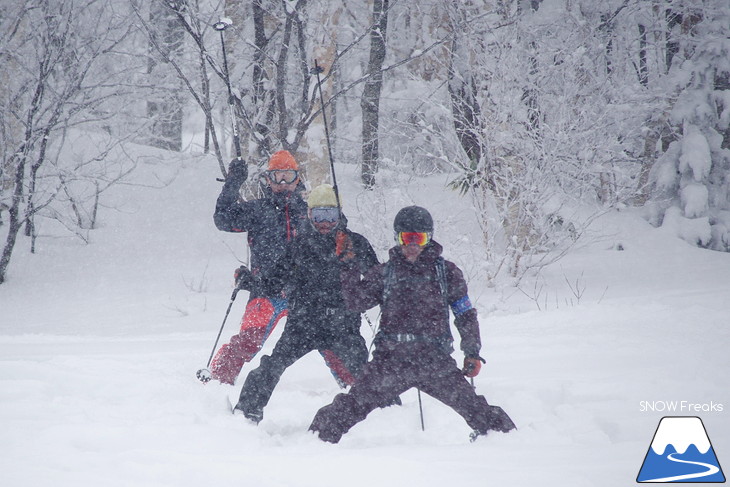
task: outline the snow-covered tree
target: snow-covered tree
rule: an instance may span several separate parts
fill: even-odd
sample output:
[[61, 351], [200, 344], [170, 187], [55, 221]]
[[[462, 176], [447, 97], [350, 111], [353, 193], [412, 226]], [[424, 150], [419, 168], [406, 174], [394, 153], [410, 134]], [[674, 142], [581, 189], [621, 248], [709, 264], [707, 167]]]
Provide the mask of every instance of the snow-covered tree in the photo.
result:
[[159, 64], [174, 58], [180, 59], [185, 31], [184, 26], [177, 18], [182, 12], [169, 6], [175, 3], [154, 1], [149, 4], [149, 22], [154, 28], [149, 31], [154, 33], [148, 58], [148, 71], [150, 86], [154, 86], [149, 95], [147, 103], [147, 115], [153, 123], [148, 138], [148, 143], [153, 146], [178, 151], [182, 150], [183, 103], [181, 93], [183, 86], [178, 78], [170, 75], [170, 70], [161, 68]]
[[[4, 281], [11, 256], [21, 229], [24, 224], [33, 250], [36, 234], [36, 217], [41, 215], [68, 225], [73, 232], [93, 226], [99, 195], [127, 171], [133, 163], [106, 159], [110, 152], [125, 140], [136, 126], [131, 107], [133, 73], [140, 67], [133, 56], [125, 55], [123, 45], [129, 34], [129, 19], [120, 11], [111, 9], [108, 0], [92, 0], [80, 5], [74, 1], [38, 2], [27, 0], [4, 8], [0, 40], [0, 61], [11, 69], [0, 91], [0, 155], [4, 178], [13, 182], [7, 204], [9, 216], [6, 238], [0, 259], [0, 284]], [[94, 154], [66, 153], [79, 130], [98, 134]]]
[[[146, 55], [148, 67], [146, 76], [151, 87], [149, 94], [152, 101], [147, 101], [147, 112], [154, 111], [151, 121], [154, 125], [152, 134], [142, 141], [157, 146], [167, 144], [181, 136], [185, 99], [192, 99], [202, 112], [204, 124], [201, 128], [204, 133], [204, 152], [209, 153], [211, 141], [214, 153], [218, 161], [221, 173], [225, 174], [228, 154], [224, 154], [226, 127], [231, 131], [231, 117], [226, 118], [221, 108], [226, 107], [225, 84], [227, 80], [224, 63], [221, 56], [215, 58], [210, 52], [220, 52], [219, 35], [212, 27], [220, 19], [216, 11], [202, 9], [198, 2], [179, 1], [171, 2], [157, 0], [147, 5], [132, 4], [136, 17], [136, 23], [150, 46]], [[167, 136], [158, 132], [170, 132]], [[198, 113], [196, 109], [189, 112]]]
[[[633, 194], [632, 179], [640, 167], [633, 153], [641, 113], [630, 110], [630, 103], [636, 93], [626, 89], [625, 80], [612, 77], [605, 63], [605, 38], [601, 29], [609, 10], [589, 9], [578, 3], [544, 1], [537, 11], [515, 2], [510, 8], [503, 2], [493, 16], [469, 23], [454, 36], [450, 85], [455, 127], [464, 151], [455, 161], [462, 175], [454, 184], [471, 193], [481, 214], [488, 255], [496, 273], [503, 266], [517, 278], [530, 266], [542, 265], [552, 249], [560, 255], [574, 240], [594, 213], [578, 217], [578, 208], [584, 205], [610, 205], [627, 200]], [[475, 17], [461, 9], [451, 14]]]
[[651, 174], [656, 190], [654, 196], [657, 223], [672, 230], [690, 243], [718, 250], [730, 251], [730, 6], [722, 0], [699, 3], [688, 2], [675, 6], [675, 13], [683, 19], [676, 27], [680, 49], [676, 54], [683, 62], [675, 64], [673, 75], [676, 96], [670, 110], [669, 119], [676, 135], [661, 154]]

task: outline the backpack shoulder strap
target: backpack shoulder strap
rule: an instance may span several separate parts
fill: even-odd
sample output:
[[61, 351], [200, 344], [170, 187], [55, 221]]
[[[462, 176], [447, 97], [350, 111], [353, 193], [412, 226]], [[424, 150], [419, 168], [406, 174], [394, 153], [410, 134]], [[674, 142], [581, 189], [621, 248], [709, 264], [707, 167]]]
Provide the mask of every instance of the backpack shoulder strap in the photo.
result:
[[383, 300], [383, 305], [387, 302], [395, 282], [395, 272], [392, 263], [389, 261], [387, 261], [384, 266], [384, 277]]
[[446, 276], [445, 261], [443, 257], [439, 257], [436, 261], [436, 271], [440, 289], [441, 291], [444, 302], [448, 304], [448, 284]]

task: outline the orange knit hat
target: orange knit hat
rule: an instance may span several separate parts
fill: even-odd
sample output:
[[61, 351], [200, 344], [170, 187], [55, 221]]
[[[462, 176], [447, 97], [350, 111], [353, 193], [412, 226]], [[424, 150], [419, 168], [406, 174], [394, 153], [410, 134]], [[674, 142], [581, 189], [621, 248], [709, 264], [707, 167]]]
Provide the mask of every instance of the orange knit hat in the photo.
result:
[[268, 170], [294, 170], [298, 171], [299, 167], [296, 161], [290, 152], [286, 150], [280, 150], [271, 155], [268, 165]]

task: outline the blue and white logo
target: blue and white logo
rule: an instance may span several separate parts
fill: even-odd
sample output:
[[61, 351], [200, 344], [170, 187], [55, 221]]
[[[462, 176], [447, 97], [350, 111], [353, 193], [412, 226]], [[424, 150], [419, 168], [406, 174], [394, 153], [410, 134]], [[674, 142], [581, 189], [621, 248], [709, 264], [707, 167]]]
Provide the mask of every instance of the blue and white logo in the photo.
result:
[[637, 478], [637, 482], [642, 483], [648, 482], [657, 483], [684, 482], [722, 483], [726, 480], [701, 419], [697, 417], [664, 417], [660, 421]]

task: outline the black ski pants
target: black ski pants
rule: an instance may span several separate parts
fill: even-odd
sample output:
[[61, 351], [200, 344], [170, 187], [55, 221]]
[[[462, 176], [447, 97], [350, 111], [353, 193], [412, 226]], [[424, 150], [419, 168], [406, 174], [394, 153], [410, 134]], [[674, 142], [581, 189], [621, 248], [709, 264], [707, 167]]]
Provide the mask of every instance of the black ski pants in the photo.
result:
[[421, 342], [379, 347], [365, 368], [362, 375], [347, 394], [338, 394], [330, 405], [325, 406], [317, 412], [309, 429], [318, 433], [321, 440], [336, 443], [353, 426], [364, 419], [373, 410], [386, 404], [389, 399], [415, 387], [435, 398], [453, 409], [464, 418], [469, 426], [480, 433], [486, 433], [492, 425], [493, 414], [484, 396], [478, 395], [460, 371], [454, 359], [447, 353], [430, 344]]
[[[365, 341], [354, 326], [344, 326], [342, 315], [327, 319], [320, 316], [317, 324], [312, 320], [299, 320], [295, 318], [288, 322], [281, 337], [275, 346], [270, 356], [263, 356], [259, 366], [248, 374], [241, 391], [236, 409], [241, 410], [246, 414], [253, 413], [261, 413], [269, 400], [284, 371], [307, 353], [316, 350], [321, 352], [332, 369], [337, 371], [338, 375], [354, 378], [359, 377], [367, 361], [368, 353]], [[337, 362], [333, 367], [332, 361]], [[359, 325], [359, 314], [357, 320]]]

